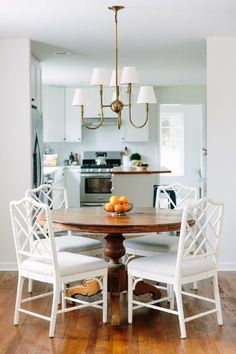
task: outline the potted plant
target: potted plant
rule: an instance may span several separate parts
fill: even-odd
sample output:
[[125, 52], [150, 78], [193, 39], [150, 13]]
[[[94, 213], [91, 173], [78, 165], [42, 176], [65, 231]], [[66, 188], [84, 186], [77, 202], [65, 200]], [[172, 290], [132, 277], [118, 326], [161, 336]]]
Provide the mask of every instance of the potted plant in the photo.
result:
[[130, 160], [132, 163], [133, 164], [134, 164], [139, 161], [141, 161], [141, 155], [138, 153], [134, 153], [130, 155]]

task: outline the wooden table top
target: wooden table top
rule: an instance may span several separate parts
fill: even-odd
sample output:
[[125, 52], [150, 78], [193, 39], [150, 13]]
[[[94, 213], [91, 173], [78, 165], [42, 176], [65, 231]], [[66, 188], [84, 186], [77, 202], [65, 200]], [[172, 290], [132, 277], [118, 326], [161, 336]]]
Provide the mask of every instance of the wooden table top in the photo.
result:
[[173, 172], [169, 169], [165, 167], [148, 167], [148, 168], [144, 170], [140, 170], [134, 167], [125, 167], [121, 166], [119, 167], [113, 167], [112, 172], [112, 174], [120, 175], [135, 174], [157, 174], [170, 173]]
[[51, 210], [51, 215], [54, 227], [73, 231], [109, 233], [125, 233], [148, 232], [155, 232], [176, 231], [180, 230], [182, 212], [174, 210], [159, 210], [155, 208], [135, 208], [124, 216], [113, 216], [101, 207], [83, 207], [79, 208], [57, 209]]

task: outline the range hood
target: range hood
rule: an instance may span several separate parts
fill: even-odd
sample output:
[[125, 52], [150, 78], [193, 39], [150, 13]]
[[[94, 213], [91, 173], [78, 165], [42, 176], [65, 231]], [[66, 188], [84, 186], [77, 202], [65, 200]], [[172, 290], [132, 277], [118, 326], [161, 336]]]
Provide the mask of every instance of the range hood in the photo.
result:
[[[103, 126], [116, 126], [117, 124], [117, 118], [115, 117], [104, 117]], [[98, 121], [101, 118], [95, 117], [97, 118], [93, 117], [86, 117], [86, 123], [87, 121], [89, 125], [93, 126], [97, 125]], [[83, 124], [82, 122], [82, 126], [84, 126]]]

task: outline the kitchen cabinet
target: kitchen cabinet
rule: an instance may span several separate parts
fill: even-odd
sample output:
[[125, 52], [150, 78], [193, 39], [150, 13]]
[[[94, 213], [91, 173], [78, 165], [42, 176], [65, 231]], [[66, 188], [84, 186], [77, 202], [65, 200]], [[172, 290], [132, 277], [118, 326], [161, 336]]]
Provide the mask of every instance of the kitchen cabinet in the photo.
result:
[[134, 207], [152, 207], [153, 203], [153, 186], [156, 182], [156, 178], [154, 174], [124, 174], [120, 175], [112, 174], [112, 183], [113, 189], [112, 194], [120, 196], [124, 195], [128, 196], [129, 202], [133, 203]]
[[32, 56], [31, 57], [31, 70], [30, 74], [31, 82], [30, 89], [31, 101], [33, 105], [37, 107], [37, 110], [41, 111], [42, 109], [42, 75], [40, 63]]
[[64, 87], [48, 86], [43, 86], [43, 124], [44, 138], [44, 142], [62, 142], [66, 140], [65, 131], [66, 133], [65, 122], [65, 91]]
[[43, 89], [43, 108], [44, 130], [44, 142], [81, 142], [81, 127], [80, 110], [76, 107], [72, 106], [73, 97], [75, 89], [67, 88], [63, 87], [49, 86], [44, 86]]
[[76, 208], [80, 207], [80, 168], [78, 167], [70, 167], [66, 168], [66, 188], [68, 196], [68, 201], [69, 207], [74, 208], [72, 207]]
[[[63, 168], [59, 168], [55, 170], [53, 174], [53, 186], [60, 187], [65, 187], [65, 169]], [[54, 208], [56, 209], [61, 207], [61, 202], [62, 204], [63, 197], [60, 192], [59, 192], [55, 190], [53, 193], [52, 199], [54, 200]]]
[[80, 107], [74, 106], [72, 106], [73, 99], [75, 91], [75, 88], [66, 88], [66, 118], [65, 116], [66, 122], [66, 141], [73, 142], [81, 142], [81, 116]]
[[[90, 103], [89, 104], [85, 106], [85, 112], [84, 116], [90, 118], [98, 118], [101, 116], [100, 101], [100, 92], [99, 87], [95, 86], [97, 87], [87, 87], [86, 90], [89, 96]], [[104, 87], [103, 93], [103, 104], [107, 105], [111, 104], [113, 92], [116, 90], [112, 87]], [[108, 107], [104, 109], [104, 117], [112, 118], [116, 117], [116, 113], [115, 113]]]

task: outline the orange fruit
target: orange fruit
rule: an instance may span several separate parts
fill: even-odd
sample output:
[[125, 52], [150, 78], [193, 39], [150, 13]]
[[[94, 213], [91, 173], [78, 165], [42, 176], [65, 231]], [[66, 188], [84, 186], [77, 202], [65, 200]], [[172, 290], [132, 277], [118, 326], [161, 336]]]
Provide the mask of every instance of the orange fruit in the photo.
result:
[[119, 204], [115, 204], [117, 205], [114, 205], [114, 211], [120, 213], [124, 212], [123, 211], [123, 205]]
[[111, 196], [109, 202], [114, 205], [119, 204], [119, 197], [115, 195], [113, 196]]
[[123, 211], [126, 212], [130, 211], [130, 205], [128, 204], [124, 204], [122, 205], [123, 207]]
[[112, 204], [108, 202], [106, 204], [105, 202], [104, 209], [109, 212], [113, 212], [114, 210], [114, 208]]
[[126, 196], [121, 196], [119, 199], [119, 201], [123, 204], [127, 204], [128, 202], [128, 197]]

